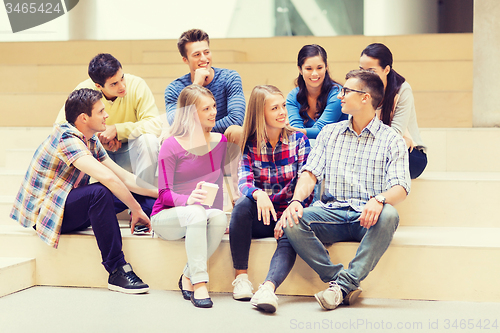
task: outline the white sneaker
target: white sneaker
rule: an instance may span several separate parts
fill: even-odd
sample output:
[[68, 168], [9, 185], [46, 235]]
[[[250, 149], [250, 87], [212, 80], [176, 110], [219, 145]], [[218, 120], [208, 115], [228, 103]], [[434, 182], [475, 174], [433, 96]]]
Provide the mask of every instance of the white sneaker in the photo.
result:
[[251, 304], [264, 311], [272, 313], [276, 312], [278, 305], [278, 298], [271, 287], [264, 284], [260, 285], [258, 291], [254, 295], [251, 300]]
[[253, 288], [252, 284], [249, 280], [247, 274], [239, 274], [236, 278], [232, 283], [234, 287], [233, 292], [233, 297], [235, 300], [248, 301], [252, 298], [253, 294]]
[[343, 297], [341, 289], [339, 285], [334, 281], [330, 281], [330, 287], [323, 291], [318, 292], [315, 296], [316, 299], [320, 305], [324, 310], [331, 310], [335, 309], [338, 305], [342, 303]]

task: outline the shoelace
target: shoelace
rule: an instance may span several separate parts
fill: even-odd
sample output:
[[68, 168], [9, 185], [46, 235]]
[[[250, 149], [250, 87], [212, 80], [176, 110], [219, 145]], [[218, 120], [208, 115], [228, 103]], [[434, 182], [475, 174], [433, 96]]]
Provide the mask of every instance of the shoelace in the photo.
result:
[[253, 287], [250, 281], [246, 279], [240, 278], [236, 278], [232, 283], [233, 287], [234, 286], [240, 282], [244, 282], [247, 283], [251, 288], [253, 292]]
[[133, 284], [139, 283], [143, 283], [143, 281], [132, 271], [125, 273], [126, 278]]
[[278, 298], [275, 294], [269, 287], [262, 285], [260, 285], [259, 288], [260, 291], [261, 289], [263, 293], [267, 293], [271, 295], [273, 295], [271, 296], [277, 300]]
[[336, 281], [330, 281], [329, 284], [329, 290], [335, 292], [336, 298], [335, 296], [335, 301], [338, 305], [342, 300], [342, 292], [340, 287], [337, 283]]

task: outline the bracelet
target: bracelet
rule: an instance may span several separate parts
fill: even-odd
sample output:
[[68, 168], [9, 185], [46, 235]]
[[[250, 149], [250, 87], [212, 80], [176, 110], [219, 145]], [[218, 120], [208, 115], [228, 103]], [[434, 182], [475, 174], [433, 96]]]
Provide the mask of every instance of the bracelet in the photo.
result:
[[297, 199], [294, 199], [290, 201], [289, 200], [288, 205], [289, 205], [293, 202], [299, 202], [303, 207], [302, 201], [301, 201]]

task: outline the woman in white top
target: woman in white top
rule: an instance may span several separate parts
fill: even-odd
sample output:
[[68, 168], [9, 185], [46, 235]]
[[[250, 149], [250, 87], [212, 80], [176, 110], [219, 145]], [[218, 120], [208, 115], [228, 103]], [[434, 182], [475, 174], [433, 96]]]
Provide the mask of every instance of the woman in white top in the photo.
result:
[[409, 151], [409, 156], [410, 174], [412, 179], [417, 178], [424, 170], [427, 164], [426, 148], [420, 136], [415, 109], [413, 94], [410, 86], [403, 76], [399, 74], [392, 68], [393, 58], [391, 51], [383, 44], [379, 43], [374, 43], [369, 45], [361, 52], [359, 69], [370, 70], [378, 74], [384, 83], [385, 92], [381, 107], [376, 111], [382, 122], [391, 127], [397, 132], [404, 137]]

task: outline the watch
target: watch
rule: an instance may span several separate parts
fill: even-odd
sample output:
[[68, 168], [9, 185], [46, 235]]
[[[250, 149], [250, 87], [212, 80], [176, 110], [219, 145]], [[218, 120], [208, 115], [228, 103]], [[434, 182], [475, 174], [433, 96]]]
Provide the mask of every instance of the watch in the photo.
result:
[[377, 195], [374, 197], [376, 201], [378, 201], [380, 203], [385, 204], [386, 200], [386, 199], [383, 195], [379, 194], [380, 195]]

